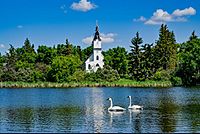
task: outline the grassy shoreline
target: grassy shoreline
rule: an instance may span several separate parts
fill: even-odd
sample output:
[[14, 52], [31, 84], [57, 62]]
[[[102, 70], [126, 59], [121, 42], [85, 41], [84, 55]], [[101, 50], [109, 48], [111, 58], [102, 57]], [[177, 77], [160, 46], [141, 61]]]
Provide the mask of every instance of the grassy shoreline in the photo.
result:
[[101, 82], [97, 83], [93, 82], [79, 82], [61, 83], [43, 82], [34, 83], [16, 82], [1, 82], [0, 84], [0, 88], [67, 88], [84, 87], [142, 87], [153, 87], [164, 88], [171, 87], [173, 86], [171, 82], [169, 81], [145, 81], [139, 82], [125, 79], [121, 79], [121, 80], [113, 82]]

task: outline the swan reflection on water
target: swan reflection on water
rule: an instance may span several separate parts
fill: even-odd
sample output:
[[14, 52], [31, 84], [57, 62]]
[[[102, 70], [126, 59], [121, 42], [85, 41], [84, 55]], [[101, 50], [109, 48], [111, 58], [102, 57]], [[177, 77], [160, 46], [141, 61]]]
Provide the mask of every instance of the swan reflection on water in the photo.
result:
[[141, 133], [141, 115], [142, 111], [140, 110], [135, 110], [131, 109], [133, 110], [129, 109], [128, 112], [129, 110], [129, 122], [130, 124], [134, 124], [134, 127], [133, 128], [135, 129], [131, 130], [135, 133]]
[[110, 127], [114, 127], [118, 125], [115, 125], [120, 123], [121, 125], [124, 124], [129, 124], [130, 126], [131, 129], [132, 127], [132, 132], [140, 133], [141, 131], [141, 117], [142, 111], [140, 110], [133, 110], [129, 109], [128, 111], [119, 111], [121, 112], [117, 111], [119, 112], [113, 111], [108, 111], [108, 112], [110, 116], [110, 121], [109, 123]]
[[114, 119], [118, 118], [122, 118], [120, 117], [126, 113], [125, 111], [116, 111], [118, 112], [114, 111], [108, 111], [108, 112], [110, 116], [110, 125], [112, 126], [113, 121], [113, 117]]
[[129, 110], [129, 118], [131, 123], [133, 118], [136, 119], [140, 118], [140, 116], [142, 112], [141, 110], [133, 110], [129, 109], [128, 112]]

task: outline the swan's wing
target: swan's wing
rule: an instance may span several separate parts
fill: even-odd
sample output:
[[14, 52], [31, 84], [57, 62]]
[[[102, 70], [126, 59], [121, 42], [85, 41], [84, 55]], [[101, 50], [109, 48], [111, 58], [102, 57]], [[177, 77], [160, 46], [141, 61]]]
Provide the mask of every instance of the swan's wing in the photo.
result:
[[133, 107], [141, 108], [141, 106], [139, 105], [133, 105]]
[[136, 105], [132, 105], [131, 108], [138, 109], [140, 109], [144, 107], [142, 106]]
[[119, 106], [113, 106], [112, 109], [117, 111], [118, 110], [126, 110], [126, 109]]

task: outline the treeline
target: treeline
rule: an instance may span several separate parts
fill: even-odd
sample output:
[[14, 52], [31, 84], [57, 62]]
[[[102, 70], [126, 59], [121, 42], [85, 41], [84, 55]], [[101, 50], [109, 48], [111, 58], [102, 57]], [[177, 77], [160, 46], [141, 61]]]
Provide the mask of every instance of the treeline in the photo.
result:
[[179, 44], [176, 41], [174, 33], [168, 29], [167, 25], [161, 25], [159, 32], [159, 39], [153, 44], [145, 44], [137, 31], [136, 35], [131, 41], [132, 45], [130, 46], [131, 50], [129, 53], [125, 48], [121, 47], [113, 48], [103, 52], [105, 63], [104, 68], [92, 73], [86, 73], [84, 61], [91, 55], [93, 50], [92, 46], [83, 49], [79, 46], [72, 45], [66, 38], [66, 44], [58, 44], [57, 46], [49, 47], [41, 44], [35, 52], [34, 45], [27, 39], [25, 40], [24, 45], [20, 48], [14, 48], [11, 44], [8, 52], [4, 55], [0, 55], [0, 81], [4, 82], [9, 81], [15, 82], [19, 81], [24, 82], [81, 82], [85, 81], [98, 82], [111, 82], [119, 80], [120, 78], [129, 79], [137, 81], [153, 80], [156, 81], [170, 81], [175, 85], [184, 85], [188, 86], [192, 85], [196, 85], [200, 83], [200, 39], [195, 35], [194, 31], [188, 40], [189, 41]]

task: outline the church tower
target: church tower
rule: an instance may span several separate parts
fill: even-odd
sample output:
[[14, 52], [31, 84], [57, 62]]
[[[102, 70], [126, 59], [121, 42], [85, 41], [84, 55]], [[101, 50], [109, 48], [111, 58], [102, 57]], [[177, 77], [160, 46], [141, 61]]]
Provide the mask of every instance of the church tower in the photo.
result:
[[85, 63], [86, 67], [86, 71], [88, 72], [92, 72], [92, 71], [96, 72], [98, 69], [99, 68], [103, 68], [104, 64], [103, 59], [104, 61], [104, 58], [102, 54], [101, 40], [99, 30], [98, 24], [97, 26], [96, 24], [96, 28], [94, 37], [92, 43], [93, 48], [93, 52], [91, 56], [87, 59]]

